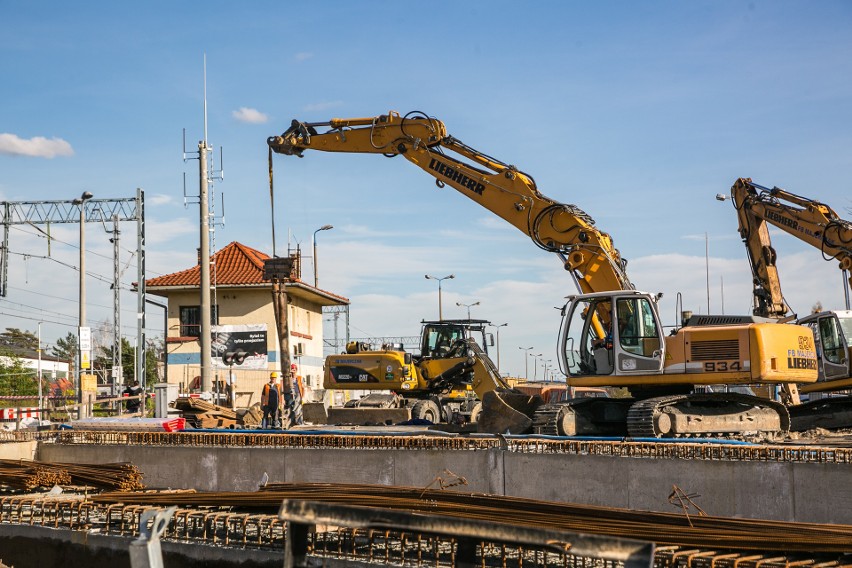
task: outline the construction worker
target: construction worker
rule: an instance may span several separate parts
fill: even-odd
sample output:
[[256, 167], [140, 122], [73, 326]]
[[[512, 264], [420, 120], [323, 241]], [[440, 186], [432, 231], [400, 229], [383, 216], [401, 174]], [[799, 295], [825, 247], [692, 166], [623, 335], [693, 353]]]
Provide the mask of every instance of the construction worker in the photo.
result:
[[280, 428], [280, 409], [282, 400], [280, 387], [277, 383], [279, 376], [278, 372], [274, 371], [270, 373], [269, 382], [263, 386], [261, 397], [261, 405], [263, 412], [263, 417], [261, 425], [262, 429]]

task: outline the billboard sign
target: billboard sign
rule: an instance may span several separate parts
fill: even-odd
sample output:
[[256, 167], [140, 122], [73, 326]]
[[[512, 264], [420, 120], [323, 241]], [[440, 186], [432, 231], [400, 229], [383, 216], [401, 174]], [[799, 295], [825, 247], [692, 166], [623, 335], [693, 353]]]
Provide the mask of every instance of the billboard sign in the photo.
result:
[[211, 352], [213, 366], [219, 368], [267, 369], [268, 363], [267, 340], [267, 324], [242, 324], [240, 325], [226, 325], [212, 326], [212, 333]]

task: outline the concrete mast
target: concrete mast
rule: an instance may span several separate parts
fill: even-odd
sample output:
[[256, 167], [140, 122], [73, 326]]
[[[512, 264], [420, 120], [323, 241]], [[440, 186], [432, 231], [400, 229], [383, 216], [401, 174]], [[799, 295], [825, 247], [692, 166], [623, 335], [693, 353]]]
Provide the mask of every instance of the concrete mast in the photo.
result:
[[200, 252], [199, 256], [200, 270], [200, 361], [201, 388], [202, 392], [212, 392], [212, 367], [211, 344], [212, 330], [211, 319], [210, 260], [210, 223], [208, 189], [208, 154], [210, 147], [207, 142], [207, 110], [206, 87], [206, 53], [204, 59], [204, 101], [203, 105], [204, 121], [204, 139], [199, 142], [200, 214]]

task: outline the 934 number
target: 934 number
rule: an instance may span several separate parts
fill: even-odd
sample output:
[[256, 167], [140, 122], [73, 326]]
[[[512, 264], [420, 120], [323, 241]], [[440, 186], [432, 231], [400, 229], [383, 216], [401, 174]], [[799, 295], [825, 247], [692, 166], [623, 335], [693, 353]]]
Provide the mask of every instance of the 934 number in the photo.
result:
[[730, 362], [721, 361], [719, 362], [704, 362], [704, 372], [716, 372], [739, 371], [742, 369], [741, 365], [738, 361]]

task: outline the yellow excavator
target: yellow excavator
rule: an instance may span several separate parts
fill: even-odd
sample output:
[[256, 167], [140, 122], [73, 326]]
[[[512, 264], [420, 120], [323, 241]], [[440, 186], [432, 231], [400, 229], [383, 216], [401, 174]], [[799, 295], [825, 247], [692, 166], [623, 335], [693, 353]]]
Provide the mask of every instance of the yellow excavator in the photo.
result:
[[500, 415], [506, 422], [487, 426], [499, 430], [527, 430], [531, 425], [531, 415], [539, 403], [534, 397], [515, 390], [505, 382], [487, 352], [490, 335], [486, 331], [487, 320], [451, 320], [423, 321], [419, 353], [414, 353], [399, 344], [385, 344], [376, 349], [371, 345], [358, 342], [349, 343], [345, 353], [326, 357], [324, 368], [324, 388], [330, 390], [369, 391], [365, 396], [350, 400], [342, 407], [328, 409], [328, 424], [395, 423], [420, 420], [435, 423], [447, 423], [459, 426], [477, 423], [481, 412], [480, 398], [493, 390], [511, 397], [511, 405]]
[[[847, 309], [822, 311], [797, 319], [783, 297], [776, 263], [777, 254], [772, 244], [768, 226], [772, 225], [820, 250], [825, 260], [837, 260], [839, 268], [846, 273], [852, 266], [852, 223], [839, 217], [831, 207], [816, 200], [794, 194], [778, 187], [769, 188], [756, 184], [749, 178], [739, 178], [732, 187], [730, 196], [738, 215], [738, 230], [745, 244], [753, 278], [753, 315], [783, 321], [792, 321], [811, 328], [814, 335], [818, 362], [818, 381], [799, 388], [800, 393], [834, 393], [852, 388], [852, 312], [848, 307], [848, 289], [845, 282]], [[830, 429], [852, 428], [852, 396], [831, 396], [789, 406], [792, 430], [808, 430], [815, 427]], [[728, 195], [720, 194], [716, 197], [721, 201], [728, 199]]]
[[[402, 116], [392, 111], [386, 115], [308, 123], [295, 120], [283, 134], [268, 138], [270, 179], [273, 153], [303, 157], [305, 150], [401, 156], [435, 178], [438, 187], [449, 186], [519, 229], [539, 248], [557, 254], [581, 294], [571, 297], [562, 309], [563, 321], [559, 335], [558, 357], [570, 387], [626, 387], [633, 397], [577, 399], [561, 404], [540, 406], [530, 415], [535, 432], [558, 435], [629, 435], [635, 437], [670, 437], [788, 431], [790, 415], [781, 403], [737, 392], [697, 393], [696, 385], [791, 385], [816, 382], [817, 374], [812, 332], [806, 327], [759, 323], [738, 318], [704, 318], [703, 324], [683, 327], [666, 335], [657, 307], [659, 295], [636, 291], [625, 273], [626, 263], [608, 235], [597, 228], [593, 219], [579, 207], [553, 200], [540, 193], [531, 175], [478, 151], [447, 134], [444, 123], [417, 111]], [[480, 431], [503, 432], [501, 415], [513, 407], [503, 390], [483, 392]]]

